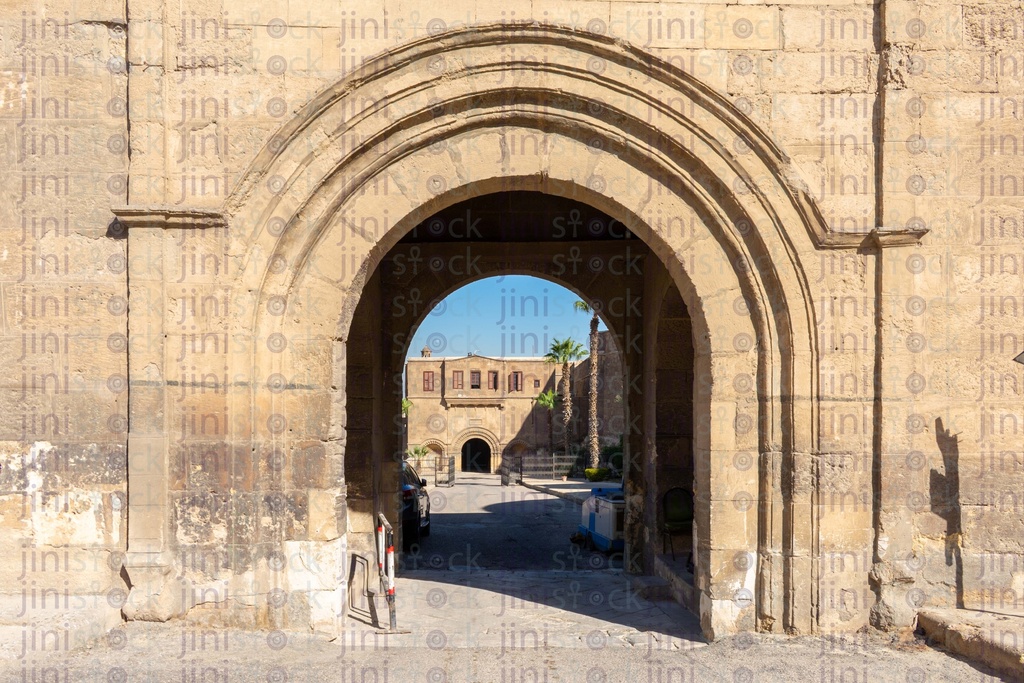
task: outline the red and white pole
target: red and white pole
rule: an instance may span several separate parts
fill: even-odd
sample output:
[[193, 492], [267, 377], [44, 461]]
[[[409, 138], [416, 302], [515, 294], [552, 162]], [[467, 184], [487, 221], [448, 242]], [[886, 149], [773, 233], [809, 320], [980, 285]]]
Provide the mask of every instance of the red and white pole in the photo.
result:
[[378, 564], [379, 574], [382, 580], [384, 576], [384, 558], [385, 554], [384, 550], [385, 546], [384, 535], [384, 526], [380, 520], [377, 527], [377, 537], [376, 539]]
[[381, 579], [384, 585], [386, 600], [389, 608], [390, 626], [390, 632], [397, 632], [397, 622], [395, 596], [395, 582], [394, 533], [392, 527], [383, 514], [379, 512], [378, 537], [378, 553], [379, 563], [383, 562], [381, 569]]
[[390, 619], [390, 627], [393, 632], [397, 630], [395, 595], [395, 580], [394, 537], [393, 532], [388, 534], [387, 558], [387, 573], [386, 598], [389, 605]]

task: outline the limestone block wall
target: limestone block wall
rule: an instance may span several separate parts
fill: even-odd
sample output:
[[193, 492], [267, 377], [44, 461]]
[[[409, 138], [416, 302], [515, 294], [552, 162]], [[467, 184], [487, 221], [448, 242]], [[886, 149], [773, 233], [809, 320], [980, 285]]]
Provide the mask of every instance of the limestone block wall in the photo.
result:
[[126, 28], [123, 3], [11, 3], [0, 9], [0, 153], [3, 159], [0, 175], [0, 345], [3, 369], [0, 378], [0, 543], [7, 551], [0, 570], [0, 656], [43, 656], [51, 650], [75, 647], [119, 624], [127, 588], [119, 575], [126, 541], [127, 309], [125, 234], [113, 224], [110, 206], [126, 201], [129, 148], [127, 107]]
[[[829, 224], [834, 230], [867, 231], [875, 226], [875, 119], [879, 78], [881, 16], [867, 0], [787, 3], [644, 2], [594, 1], [574, 2], [571, 8], [554, 1], [494, 3], [477, 0], [422, 6], [406, 0], [324, 4], [302, 0], [252, 7], [229, 3], [144, 4], [128, 9], [138, 37], [130, 43], [131, 59], [146, 75], [132, 81], [138, 108], [133, 109], [134, 138], [144, 143], [132, 159], [136, 198], [167, 203], [218, 206], [238, 177], [274, 131], [310, 98], [380, 53], [413, 40], [469, 25], [516, 21], [563, 25], [628, 41], [731, 97], [738, 108], [771, 133], [796, 163]], [[555, 140], [522, 139], [509, 153], [525, 157]], [[745, 141], [734, 139], [731, 143], [743, 154]], [[687, 227], [677, 221], [672, 227], [682, 233]]]
[[877, 577], [881, 586], [880, 620], [900, 619], [920, 604], [958, 604], [971, 608], [1020, 609], [1024, 585], [1021, 491], [1024, 480], [1024, 460], [1020, 445], [1022, 367], [1010, 360], [1024, 349], [1020, 326], [1022, 196], [1024, 192], [1024, 162], [1021, 120], [1024, 115], [1024, 55], [1021, 51], [1024, 11], [1015, 3], [950, 2], [932, 3], [887, 2], [884, 16], [887, 93], [884, 108], [881, 222], [887, 225], [927, 225], [931, 230], [920, 246], [889, 251], [879, 263], [881, 291], [879, 351], [882, 359], [880, 454], [883, 476]]
[[[1024, 11], [1018, 3], [904, 0], [726, 4], [697, 2], [358, 2], [130, 2], [126, 4], [51, 2], [2, 9], [0, 124], [5, 139], [0, 264], [3, 351], [2, 536], [24, 561], [3, 564], [1, 623], [36, 630], [63, 624], [83, 636], [116, 624], [129, 587], [120, 574], [129, 533], [139, 546], [194, 549], [185, 559], [197, 597], [235, 595], [247, 613], [268, 615], [269, 579], [227, 579], [224, 564], [274, 573], [280, 547], [313, 554], [313, 542], [332, 548], [321, 575], [291, 578], [338, 601], [334, 587], [321, 584], [344, 533], [344, 479], [331, 460], [345, 449], [346, 428], [372, 434], [379, 424], [340, 424], [328, 393], [297, 399], [285, 387], [333, 385], [348, 356], [373, 356], [372, 348], [310, 341], [333, 335], [317, 306], [338, 300], [324, 282], [359, 278], [366, 245], [385, 234], [431, 176], [425, 162], [367, 190], [404, 197], [370, 216], [357, 216], [292, 307], [287, 339], [260, 330], [253, 272], [275, 277], [297, 266], [257, 243], [257, 235], [282, 235], [284, 218], [216, 218], [219, 211], [262, 150], [279, 151], [277, 134], [302, 108], [375, 54], [462, 26], [526, 20], [574, 27], [582, 34], [612, 35], [696, 77], [710, 92], [721, 93], [793, 163], [788, 188], [805, 188], [829, 233], [800, 252], [817, 367], [799, 369], [814, 388], [818, 410], [795, 416], [817, 439], [791, 455], [808, 475], [783, 483], [780, 440], [733, 434], [734, 457], [714, 462], [711, 475], [736, 485], [712, 494], [764, 496], [784, 486], [807, 508], [794, 518], [801, 544], [789, 558], [801, 582], [817, 580], [816, 621], [821, 629], [906, 626], [921, 605], [1020, 608], [1024, 591], [1020, 367], [1009, 360], [1024, 349], [1018, 322], [1024, 287], [1020, 243], [1024, 226]], [[511, 165], [570, 164], [572, 144], [564, 135], [518, 131], [502, 144]], [[703, 266], [680, 246], [704, 233], [700, 212], [657, 213], [664, 201], [643, 216], [699, 277]], [[705, 301], [710, 337], [728, 334], [737, 355], [753, 347], [738, 322], [750, 301]], [[323, 177], [296, 161], [257, 181], [266, 196], [313, 195]], [[178, 207], [176, 231], [141, 221], [131, 252], [111, 208], [124, 205]], [[674, 134], [684, 146], [702, 144], [644, 95], [658, 83], [637, 75], [636, 115]], [[753, 164], [765, 147], [722, 124], [714, 141], [740, 164]], [[141, 509], [172, 510], [164, 525], [141, 518], [126, 526], [128, 457], [139, 474], [130, 490]], [[614, 192], [639, 210], [655, 177], [622, 175]], [[127, 612], [164, 619], [175, 576], [160, 576], [166, 591]], [[341, 118], [360, 121], [389, 104], [362, 90]], [[307, 605], [272, 623], [331, 623], [331, 609]], [[781, 555], [782, 516], [760, 530], [765, 557]], [[776, 187], [767, 175], [726, 189], [738, 198]], [[252, 360], [288, 347], [288, 365], [253, 369]], [[701, 119], [692, 99], [667, 98], [671, 113]], [[368, 143], [353, 132], [331, 142], [340, 156]], [[285, 459], [273, 441], [282, 433], [302, 457]], [[316, 157], [325, 131], [317, 128], [302, 140]], [[736, 406], [715, 406], [720, 418], [737, 425]], [[750, 541], [748, 527], [713, 550]], [[611, 74], [618, 65], [598, 60], [584, 67]], [[232, 489], [244, 491], [235, 508], [220, 504]], [[740, 557], [715, 559], [744, 576]], [[756, 461], [765, 479], [753, 484], [748, 463]], [[171, 565], [162, 555], [149, 565], [158, 574]], [[780, 265], [794, 257], [781, 248], [772, 255]], [[716, 383], [736, 376], [716, 365]], [[32, 606], [32, 589], [52, 591]], [[765, 588], [764, 605], [783, 599]]]

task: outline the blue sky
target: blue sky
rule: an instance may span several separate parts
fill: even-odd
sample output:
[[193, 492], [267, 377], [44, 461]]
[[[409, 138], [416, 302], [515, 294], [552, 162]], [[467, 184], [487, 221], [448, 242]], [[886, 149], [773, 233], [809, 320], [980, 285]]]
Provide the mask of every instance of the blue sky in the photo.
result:
[[[434, 356], [463, 356], [470, 352], [491, 357], [510, 356], [539, 356], [545, 353], [553, 339], [570, 336], [587, 348], [589, 333], [589, 316], [574, 309], [572, 304], [581, 297], [571, 291], [548, 281], [528, 276], [515, 275], [487, 278], [470, 284], [451, 293], [428, 314], [416, 332], [408, 352], [408, 356], [419, 356], [424, 345], [430, 346]], [[602, 322], [600, 329], [606, 329]]]

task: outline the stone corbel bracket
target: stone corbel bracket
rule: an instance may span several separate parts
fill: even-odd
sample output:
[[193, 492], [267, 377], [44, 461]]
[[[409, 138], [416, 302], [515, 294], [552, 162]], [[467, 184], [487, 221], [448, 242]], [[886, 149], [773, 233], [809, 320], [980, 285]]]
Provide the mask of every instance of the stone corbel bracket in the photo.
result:
[[113, 208], [112, 211], [119, 221], [129, 229], [138, 228], [196, 229], [213, 228], [226, 228], [228, 224], [227, 219], [221, 211], [178, 207], [156, 206], [122, 206]]
[[925, 235], [929, 232], [928, 228], [913, 229], [907, 228], [891, 228], [879, 227], [872, 230], [867, 236], [873, 246], [879, 250], [883, 248], [905, 246], [913, 246], [919, 244]]
[[918, 244], [929, 231], [929, 228], [897, 228], [877, 227], [868, 232], [828, 232], [823, 235], [819, 247], [825, 249], [857, 249], [880, 250], [886, 248], [905, 246], [912, 246]]

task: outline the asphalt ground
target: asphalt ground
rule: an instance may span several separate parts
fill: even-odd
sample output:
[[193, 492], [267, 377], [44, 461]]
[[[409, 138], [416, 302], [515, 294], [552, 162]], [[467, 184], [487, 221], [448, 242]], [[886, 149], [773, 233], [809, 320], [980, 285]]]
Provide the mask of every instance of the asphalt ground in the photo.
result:
[[580, 506], [570, 501], [520, 486], [501, 486], [499, 474], [460, 474], [453, 487], [428, 486], [431, 503], [431, 534], [402, 558], [399, 570], [430, 569], [446, 569], [451, 571], [498, 570], [539, 570], [572, 571], [622, 568], [621, 555], [587, 550], [569, 540], [580, 522]]

